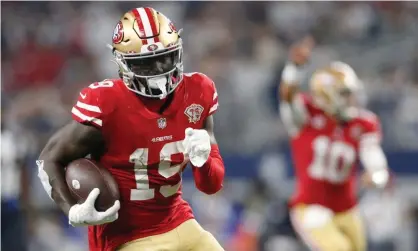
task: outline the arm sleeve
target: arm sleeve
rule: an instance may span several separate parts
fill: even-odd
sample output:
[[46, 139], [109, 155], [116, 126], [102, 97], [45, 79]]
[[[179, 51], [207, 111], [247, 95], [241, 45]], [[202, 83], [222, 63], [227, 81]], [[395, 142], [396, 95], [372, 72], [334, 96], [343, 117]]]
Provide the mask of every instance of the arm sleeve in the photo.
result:
[[211, 81], [210, 88], [211, 98], [209, 101], [209, 107], [208, 116], [212, 115], [213, 114], [217, 111], [219, 105], [218, 100], [218, 94], [216, 88], [216, 87], [213, 81], [209, 79]]
[[202, 92], [201, 98], [204, 103], [204, 110], [205, 108], [204, 117], [208, 117], [215, 113], [218, 109], [219, 105], [218, 100], [218, 94], [214, 81], [203, 73], [196, 73], [192, 75], [194, 75], [197, 82], [199, 82], [200, 86], [199, 92]]
[[199, 190], [207, 194], [213, 194], [219, 191], [223, 186], [223, 182], [225, 173], [225, 169], [223, 161], [221, 155], [220, 157], [219, 149], [217, 145], [212, 145], [211, 148], [210, 156], [207, 162], [203, 166], [199, 168], [192, 166], [193, 173], [196, 186]]
[[381, 146], [381, 141], [382, 137], [381, 134], [380, 123], [376, 116], [370, 118], [370, 121], [367, 121], [365, 128], [365, 132], [361, 135], [359, 143], [359, 157], [365, 169], [372, 174], [373, 181], [377, 184], [384, 186], [387, 182], [389, 177], [387, 160], [385, 155]]
[[76, 121], [83, 124], [91, 125], [99, 129], [103, 127], [106, 122], [106, 117], [109, 113], [109, 102], [104, 102], [104, 88], [95, 88], [87, 87], [80, 91], [78, 98], [71, 111], [72, 113], [72, 118]]
[[302, 127], [308, 122], [309, 118], [309, 108], [308, 110], [309, 101], [307, 96], [302, 94], [297, 94], [291, 103], [286, 102], [282, 100], [279, 105], [280, 117], [283, 123], [288, 134], [292, 137], [297, 135]]
[[[225, 171], [224, 164], [221, 156], [219, 150], [218, 145], [212, 143], [211, 147], [211, 151], [209, 157], [207, 161], [203, 166], [199, 168], [192, 165], [193, 174], [196, 186], [199, 190], [207, 194], [213, 194], [219, 191], [223, 187], [223, 183]], [[218, 99], [218, 94], [214, 82], [210, 78], [203, 74], [199, 74], [200, 77], [202, 77], [201, 82], [203, 86], [205, 94], [204, 97], [207, 111], [206, 113], [206, 117], [210, 116], [216, 112], [219, 106]]]
[[381, 144], [382, 138], [381, 127], [380, 122], [377, 116], [373, 114], [369, 113], [365, 115], [364, 114], [365, 119], [364, 126], [364, 131], [360, 138], [359, 142], [360, 146], [364, 145], [375, 144]]

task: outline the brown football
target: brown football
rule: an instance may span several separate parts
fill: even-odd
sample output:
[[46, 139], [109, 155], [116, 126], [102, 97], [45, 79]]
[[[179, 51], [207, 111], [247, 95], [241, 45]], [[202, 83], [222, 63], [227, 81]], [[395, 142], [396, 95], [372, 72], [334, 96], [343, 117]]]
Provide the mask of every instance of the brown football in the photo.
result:
[[79, 203], [83, 203], [87, 198], [89, 194], [94, 188], [100, 188], [100, 193], [96, 201], [95, 206], [96, 210], [100, 211], [104, 211], [113, 206], [114, 202], [120, 198], [118, 186], [115, 180], [109, 171], [96, 162], [90, 159], [82, 158], [72, 162], [67, 166], [65, 175], [67, 184], [71, 193], [78, 202]]

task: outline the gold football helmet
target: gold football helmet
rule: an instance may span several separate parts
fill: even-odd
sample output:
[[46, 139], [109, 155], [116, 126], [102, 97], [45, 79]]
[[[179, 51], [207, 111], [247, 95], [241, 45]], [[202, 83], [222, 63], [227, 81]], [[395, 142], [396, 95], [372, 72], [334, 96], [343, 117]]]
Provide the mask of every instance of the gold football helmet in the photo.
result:
[[125, 83], [128, 89], [140, 95], [155, 98], [164, 98], [174, 90], [182, 80], [183, 76], [183, 60], [182, 56], [183, 50], [180, 35], [173, 24], [166, 16], [152, 8], [147, 7], [133, 9], [123, 15], [114, 30], [112, 40], [112, 50], [115, 57], [115, 61], [119, 68], [119, 72]]
[[361, 83], [353, 69], [347, 64], [342, 62], [336, 61], [327, 66], [316, 71], [312, 76], [310, 80], [310, 89], [312, 94], [313, 100], [318, 107], [322, 109], [330, 115], [337, 116], [342, 119], [350, 119], [354, 114], [356, 105], [358, 104], [357, 95], [361, 89]]

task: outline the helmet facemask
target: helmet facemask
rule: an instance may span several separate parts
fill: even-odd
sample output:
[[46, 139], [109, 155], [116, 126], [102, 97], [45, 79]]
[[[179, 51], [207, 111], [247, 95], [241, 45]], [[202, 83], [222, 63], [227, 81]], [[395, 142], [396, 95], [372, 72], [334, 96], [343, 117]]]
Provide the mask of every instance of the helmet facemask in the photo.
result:
[[332, 107], [333, 109], [333, 115], [337, 117], [339, 119], [345, 121], [349, 120], [356, 114], [352, 114], [356, 111], [357, 104], [355, 96], [355, 93], [351, 89], [344, 87], [345, 88], [340, 88], [336, 90], [335, 91], [335, 98], [334, 98]]
[[168, 48], [148, 53], [122, 53], [116, 50], [113, 50], [115, 61], [119, 68], [120, 74], [128, 89], [138, 94], [146, 97], [163, 99], [172, 92], [182, 80], [183, 76], [183, 51], [182, 44], [180, 39], [177, 44]]

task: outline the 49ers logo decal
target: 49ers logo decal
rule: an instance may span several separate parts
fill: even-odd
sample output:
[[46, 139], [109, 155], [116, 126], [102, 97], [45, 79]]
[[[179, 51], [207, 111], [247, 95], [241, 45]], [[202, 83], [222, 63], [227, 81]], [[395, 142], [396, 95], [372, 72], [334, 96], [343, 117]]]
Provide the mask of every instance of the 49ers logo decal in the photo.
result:
[[118, 44], [122, 42], [124, 35], [123, 26], [121, 21], [119, 21], [116, 26], [113, 33], [112, 40], [114, 44]]
[[150, 44], [147, 48], [148, 51], [154, 51], [158, 49], [158, 45], [156, 44]]
[[203, 114], [204, 109], [201, 105], [197, 104], [192, 104], [186, 108], [184, 113], [188, 118], [190, 123], [197, 123], [201, 118], [202, 112]]

